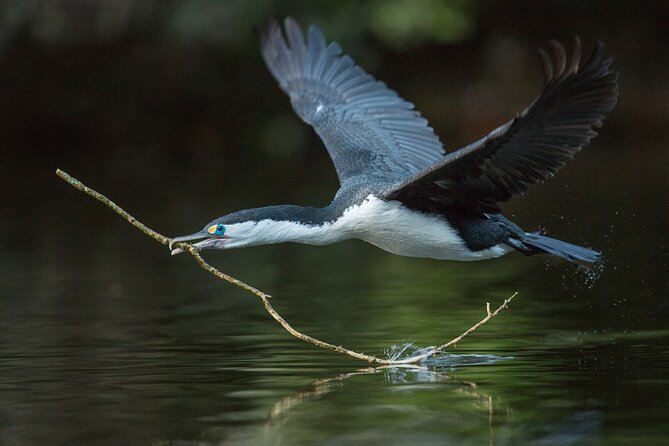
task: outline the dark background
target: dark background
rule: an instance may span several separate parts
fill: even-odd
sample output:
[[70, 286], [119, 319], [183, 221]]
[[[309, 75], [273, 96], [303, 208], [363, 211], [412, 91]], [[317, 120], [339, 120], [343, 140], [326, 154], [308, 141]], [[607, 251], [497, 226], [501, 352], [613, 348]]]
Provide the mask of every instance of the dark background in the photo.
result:
[[[658, 169], [667, 164], [658, 142], [666, 140], [669, 97], [666, 45], [669, 8], [665, 2], [619, 2], [575, 1], [555, 2], [393, 1], [385, 2], [197, 1], [5, 1], [1, 3], [0, 78], [1, 147], [4, 171], [18, 174], [14, 182], [37, 188], [30, 191], [36, 200], [56, 165], [88, 178], [136, 191], [165, 207], [179, 207], [196, 200], [199, 193], [218, 193], [221, 198], [244, 193], [253, 203], [297, 201], [317, 186], [324, 191], [320, 199], [327, 200], [336, 186], [333, 170], [313, 131], [294, 117], [285, 98], [263, 66], [251, 28], [270, 16], [294, 15], [305, 24], [318, 23], [330, 39], [337, 40], [367, 69], [414, 102], [430, 121], [447, 148], [455, 148], [482, 135], [524, 107], [541, 89], [541, 70], [534, 50], [554, 37], [570, 43], [573, 34], [580, 34], [587, 52], [596, 38], [604, 38], [621, 74], [620, 101], [598, 142], [620, 141], [607, 150], [626, 153], [626, 168], [646, 178], [640, 159], [656, 158]], [[625, 174], [620, 172], [605, 172], [583, 187]], [[182, 229], [173, 221], [163, 221], [165, 230]], [[176, 186], [174, 182], [187, 179], [190, 191]], [[564, 188], [565, 181], [545, 187]]]

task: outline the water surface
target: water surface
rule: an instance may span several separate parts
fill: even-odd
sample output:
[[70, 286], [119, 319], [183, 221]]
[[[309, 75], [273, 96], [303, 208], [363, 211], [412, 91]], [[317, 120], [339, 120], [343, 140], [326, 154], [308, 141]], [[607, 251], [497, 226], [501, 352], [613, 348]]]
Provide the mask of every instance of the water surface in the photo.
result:
[[[596, 222], [579, 227], [608, 252], [606, 266], [596, 280], [560, 261], [511, 255], [503, 259], [473, 263], [444, 262], [396, 257], [357, 241], [326, 247], [287, 245], [211, 254], [206, 257], [215, 265], [273, 294], [275, 308], [300, 330], [333, 343], [381, 356], [395, 344], [436, 345], [457, 335], [483, 317], [486, 301], [496, 305], [515, 291], [520, 293], [510, 307], [446, 356], [415, 367], [368, 368], [366, 364], [309, 346], [289, 336], [265, 314], [256, 298], [207, 275], [187, 256], [170, 257], [167, 251], [88, 198], [54, 180], [51, 191], [58, 199], [41, 199], [36, 206], [17, 207], [14, 237], [0, 258], [3, 275], [0, 333], [2, 405], [0, 427], [5, 444], [382, 444], [640, 444], [660, 444], [666, 437], [668, 357], [667, 305], [654, 298], [659, 280], [635, 263], [638, 240], [628, 241], [634, 218], [620, 218], [610, 232], [592, 235]], [[576, 228], [577, 219], [547, 219], [558, 232], [562, 221]], [[27, 221], [50, 221], [45, 231], [33, 231]], [[161, 220], [161, 211], [145, 216], [147, 222]]]

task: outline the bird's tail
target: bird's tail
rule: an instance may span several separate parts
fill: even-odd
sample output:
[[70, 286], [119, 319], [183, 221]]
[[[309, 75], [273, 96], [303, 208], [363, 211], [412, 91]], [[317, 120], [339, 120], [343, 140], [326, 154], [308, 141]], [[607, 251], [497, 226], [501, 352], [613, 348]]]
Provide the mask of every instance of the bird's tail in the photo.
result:
[[532, 254], [540, 252], [548, 253], [562, 258], [572, 263], [590, 268], [601, 259], [601, 253], [587, 248], [575, 245], [559, 240], [534, 233], [526, 233], [521, 241], [526, 247], [530, 248], [528, 254]]

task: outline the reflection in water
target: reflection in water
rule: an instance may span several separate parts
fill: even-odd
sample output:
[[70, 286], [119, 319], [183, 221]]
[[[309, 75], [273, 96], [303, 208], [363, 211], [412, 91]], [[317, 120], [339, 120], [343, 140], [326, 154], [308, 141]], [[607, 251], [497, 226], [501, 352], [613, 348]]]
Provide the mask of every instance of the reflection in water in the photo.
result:
[[[229, 429], [212, 428], [202, 433], [197, 440], [187, 441], [179, 441], [179, 444], [190, 445], [249, 444], [279, 444], [284, 432], [292, 429], [290, 424], [297, 421], [291, 417], [291, 412], [299, 410], [301, 405], [319, 400], [335, 392], [347, 393], [348, 382], [360, 377], [376, 375], [385, 384], [404, 393], [425, 390], [424, 384], [437, 384], [436, 390], [441, 392], [445, 389], [458, 395], [464, 395], [474, 404], [475, 410], [487, 414], [488, 429], [492, 440], [494, 409], [492, 396], [481, 393], [475, 383], [455, 379], [442, 369], [423, 366], [408, 365], [406, 366], [387, 366], [366, 368], [312, 381], [305, 390], [286, 396], [275, 402], [267, 413], [265, 422], [254, 427], [244, 426]], [[347, 436], [343, 439], [334, 438], [329, 444], [354, 444], [371, 440], [366, 434]], [[404, 415], [413, 416], [420, 416], [420, 411], [411, 411]], [[155, 443], [159, 445], [175, 444], [172, 440]], [[451, 360], [453, 365], [460, 362], [456, 354]], [[432, 437], [432, 440], [443, 442], [445, 437]], [[498, 411], [503, 411], [506, 416], [510, 412], [502, 406]], [[385, 405], [375, 410], [386, 410], [389, 406]]]
[[[597, 411], [578, 411], [557, 422], [526, 426], [514, 420], [514, 410], [499, 398], [485, 392], [474, 382], [459, 379], [448, 372], [458, 365], [471, 364], [474, 356], [488, 364], [509, 358], [493, 357], [480, 358], [481, 355], [450, 355], [448, 371], [444, 367], [415, 365], [370, 367], [312, 381], [305, 389], [279, 399], [266, 413], [264, 422], [257, 420], [251, 425], [243, 423], [236, 427], [214, 427], [200, 433], [196, 440], [181, 440], [176, 443], [185, 445], [260, 444], [292, 444], [291, 430], [300, 429], [311, 429], [301, 424], [312, 409], [301, 407], [338, 393], [355, 392], [355, 380], [374, 376], [376, 382], [381, 381], [391, 393], [399, 392], [404, 395], [434, 393], [458, 402], [440, 419], [430, 420], [432, 414], [427, 410], [413, 410], [386, 405], [378, 405], [371, 410], [380, 416], [389, 411], [401, 412], [406, 425], [407, 419], [416, 419], [412, 422], [436, 422], [445, 429], [432, 429], [426, 426], [422, 434], [413, 433], [400, 426], [391, 427], [385, 432], [366, 426], [370, 431], [332, 432], [327, 444], [377, 444], [381, 441], [417, 444], [479, 444], [485, 438], [485, 444], [570, 445], [592, 444], [599, 440], [602, 425], [601, 414]], [[470, 430], [474, 424], [480, 432], [488, 432], [474, 441], [461, 437], [461, 429]], [[156, 446], [175, 444], [173, 440], [157, 441]], [[348, 408], [352, 414], [357, 408]]]
[[[270, 421], [274, 419], [293, 407], [307, 399], [315, 399], [323, 396], [335, 390], [339, 390], [344, 381], [357, 376], [381, 374], [384, 382], [390, 384], [435, 383], [443, 383], [464, 385], [470, 388], [477, 388], [476, 384], [464, 381], [458, 383], [453, 381], [441, 367], [412, 365], [394, 365], [388, 366], [370, 367], [337, 375], [333, 377], [315, 380], [310, 385], [313, 389], [291, 396], [286, 397], [276, 403], [271, 411]], [[485, 356], [483, 355], [449, 355], [449, 361], [451, 368], [467, 363], [470, 356]], [[488, 356], [486, 363], [492, 363], [505, 358]], [[490, 396], [485, 398], [490, 401]]]
[[[381, 375], [384, 383], [395, 385], [430, 383], [446, 383], [455, 391], [461, 391], [474, 396], [478, 399], [485, 402], [489, 415], [489, 421], [492, 422], [492, 397], [472, 390], [477, 388], [475, 383], [464, 381], [456, 381], [440, 368], [414, 365], [400, 365], [396, 366], [388, 366], [370, 367], [337, 375], [333, 377], [315, 380], [309, 385], [312, 389], [285, 397], [276, 403], [270, 412], [268, 421], [270, 425], [286, 415], [288, 411], [307, 400], [314, 400], [322, 397], [334, 391], [343, 391], [344, 382], [352, 378], [367, 375]], [[456, 365], [459, 361], [458, 355], [452, 355], [452, 364]]]

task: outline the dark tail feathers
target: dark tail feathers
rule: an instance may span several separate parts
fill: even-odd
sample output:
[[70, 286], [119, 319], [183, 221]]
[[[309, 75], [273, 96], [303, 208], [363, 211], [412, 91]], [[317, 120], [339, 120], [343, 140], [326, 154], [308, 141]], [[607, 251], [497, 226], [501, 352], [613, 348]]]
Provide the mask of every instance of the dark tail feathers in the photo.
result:
[[533, 233], [526, 233], [521, 242], [531, 250], [528, 254], [536, 253], [535, 249], [541, 252], [545, 252], [565, 259], [572, 263], [590, 268], [601, 259], [601, 253], [586, 248], [548, 237]]

